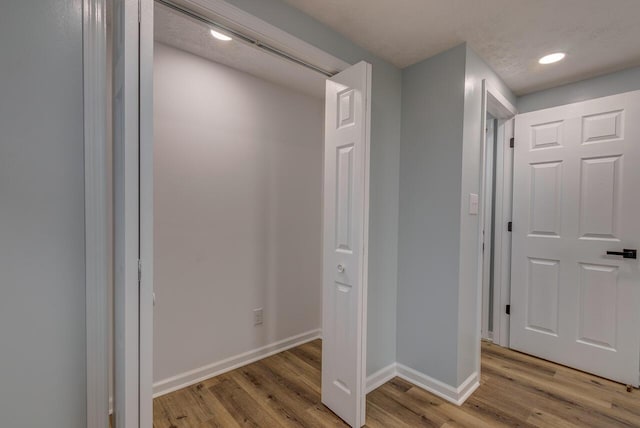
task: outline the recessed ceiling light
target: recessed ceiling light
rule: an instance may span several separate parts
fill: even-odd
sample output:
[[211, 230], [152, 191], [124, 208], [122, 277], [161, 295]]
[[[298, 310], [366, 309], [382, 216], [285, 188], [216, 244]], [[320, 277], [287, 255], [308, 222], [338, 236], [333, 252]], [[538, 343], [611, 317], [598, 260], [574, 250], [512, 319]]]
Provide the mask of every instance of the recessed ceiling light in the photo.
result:
[[212, 29], [213, 30], [210, 30], [212, 36], [217, 39], [223, 41], [231, 41], [232, 39], [232, 38], [222, 33], [216, 31]]
[[554, 53], [544, 56], [538, 60], [540, 64], [551, 64], [559, 61], [565, 58], [566, 54], [561, 52], [556, 52], [558, 53]]

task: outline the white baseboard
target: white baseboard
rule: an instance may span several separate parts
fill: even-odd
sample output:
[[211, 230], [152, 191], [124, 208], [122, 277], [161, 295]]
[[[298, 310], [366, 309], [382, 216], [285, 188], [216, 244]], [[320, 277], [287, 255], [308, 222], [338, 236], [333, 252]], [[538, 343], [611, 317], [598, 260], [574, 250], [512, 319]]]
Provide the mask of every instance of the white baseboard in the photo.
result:
[[186, 387], [235, 369], [314, 340], [321, 338], [321, 330], [318, 329], [287, 338], [269, 345], [246, 352], [178, 375], [154, 383], [153, 388], [153, 397], [155, 398]]
[[397, 376], [450, 402], [459, 406], [463, 404], [466, 400], [479, 386], [479, 379], [477, 371], [468, 377], [460, 386], [454, 387], [424, 374], [404, 365], [396, 363]]
[[[198, 383], [205, 380], [295, 347], [322, 337], [321, 330], [314, 330], [285, 339], [266, 346], [231, 357], [172, 377], [153, 384], [153, 397], [155, 398]], [[456, 405], [462, 405], [466, 400], [479, 386], [479, 378], [477, 373], [473, 373], [457, 388], [440, 381], [399, 363], [392, 363], [366, 378], [366, 393], [371, 392], [397, 376]]]
[[474, 372], [457, 388], [459, 399], [458, 398], [459, 404], [457, 405], [462, 405], [473, 393], [480, 385], [480, 377], [478, 372]]
[[436, 395], [456, 405], [462, 405], [466, 400], [479, 386], [479, 381], [477, 373], [474, 373], [459, 386], [457, 388], [444, 383], [399, 363], [393, 363], [375, 373], [367, 377], [367, 393], [369, 393], [395, 377], [399, 377], [410, 383]]
[[366, 388], [366, 392], [367, 394], [381, 386], [392, 379], [397, 376], [397, 363], [393, 363], [373, 374], [367, 377]]

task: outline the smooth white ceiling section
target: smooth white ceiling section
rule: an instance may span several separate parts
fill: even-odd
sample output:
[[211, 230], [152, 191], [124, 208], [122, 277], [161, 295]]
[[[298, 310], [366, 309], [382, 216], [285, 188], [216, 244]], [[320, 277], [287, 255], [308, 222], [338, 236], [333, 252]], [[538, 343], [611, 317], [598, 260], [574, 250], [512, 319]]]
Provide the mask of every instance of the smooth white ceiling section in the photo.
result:
[[[519, 95], [571, 82], [640, 64], [640, 0], [377, 0], [283, 0], [342, 34], [357, 44], [400, 67], [405, 67], [466, 41], [503, 79]], [[558, 51], [567, 52], [566, 60], [544, 67], [537, 62], [542, 55]]]
[[234, 40], [226, 42], [214, 39], [210, 33], [211, 28], [204, 24], [161, 5], [156, 5], [154, 13], [154, 36], [156, 41], [231, 67], [263, 79], [318, 98], [324, 98], [325, 84], [326, 77], [319, 73], [256, 48], [246, 43]]

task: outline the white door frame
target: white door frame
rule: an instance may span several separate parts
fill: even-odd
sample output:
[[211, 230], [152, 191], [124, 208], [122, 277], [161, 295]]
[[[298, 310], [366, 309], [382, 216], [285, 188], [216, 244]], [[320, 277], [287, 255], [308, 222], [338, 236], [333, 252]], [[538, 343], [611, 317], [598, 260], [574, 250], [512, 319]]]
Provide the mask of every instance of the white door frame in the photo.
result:
[[113, 0], [113, 73], [113, 120], [114, 128], [113, 137], [114, 265], [114, 411], [116, 427], [136, 427], [140, 425], [140, 366], [139, 362], [140, 348], [139, 331], [140, 309], [140, 281], [139, 258], [140, 232], [139, 198], [140, 166], [139, 162], [140, 132], [139, 102], [140, 98], [139, 34], [139, 0]]
[[153, 310], [154, 302], [153, 279], [154, 209], [153, 211], [154, 165], [153, 136], [153, 55], [154, 33], [153, 20], [154, 0], [140, 0], [140, 80], [139, 84], [140, 98], [139, 116], [140, 136], [140, 161], [139, 165], [140, 181], [139, 185], [140, 215], [140, 240], [139, 244], [140, 252], [140, 292], [139, 315], [140, 328], [139, 377], [140, 381], [139, 390], [140, 397], [139, 406], [140, 427], [153, 427]]
[[506, 312], [506, 306], [510, 301], [511, 244], [511, 234], [508, 230], [508, 225], [512, 220], [512, 191], [513, 169], [513, 150], [510, 146], [510, 141], [513, 136], [515, 118], [509, 119], [498, 119], [497, 149], [495, 174], [496, 172], [496, 186], [494, 198], [496, 213], [496, 228], [494, 232], [494, 260], [493, 267], [494, 273], [493, 322], [492, 339], [494, 343], [504, 347], [509, 347], [509, 317]]
[[106, 137], [107, 119], [107, 95], [106, 91], [107, 59], [106, 26], [106, 0], [83, 0], [82, 5], [84, 116], [85, 243], [86, 335], [87, 426], [98, 428], [108, 428], [109, 402], [108, 371], [109, 359], [108, 333], [109, 329], [108, 286], [109, 249], [108, 238], [108, 200], [107, 141]]
[[[517, 111], [505, 96], [483, 79], [482, 86], [482, 128], [480, 205], [479, 209], [478, 262], [478, 337], [489, 339], [502, 346], [508, 347], [508, 331], [509, 319], [504, 309], [509, 299], [510, 275], [510, 260], [511, 236], [507, 229], [508, 222], [511, 221], [513, 158], [513, 151], [510, 147], [510, 141], [513, 134], [513, 121]], [[487, 169], [488, 161], [487, 156], [486, 119], [488, 113], [498, 120], [497, 128], [498, 136], [496, 147], [497, 152], [495, 168], [496, 174], [496, 190], [494, 195], [496, 214], [495, 230], [491, 231], [495, 236], [493, 313], [493, 330], [490, 336], [481, 334], [488, 331], [489, 317], [488, 309], [489, 291], [488, 287], [483, 287], [485, 269], [491, 266], [485, 260], [482, 247], [484, 240], [483, 233], [486, 223], [492, 220], [486, 216], [489, 192], [487, 190]], [[480, 347], [478, 347], [477, 365], [480, 370]], [[486, 251], [487, 256], [491, 250], [490, 244]], [[490, 241], [490, 234], [485, 238]]]
[[[115, 169], [114, 175], [134, 173], [137, 165], [139, 181], [130, 179], [121, 184], [128, 193], [127, 197], [139, 197], [139, 213], [120, 213], [127, 218], [140, 215], [139, 228], [128, 235], [124, 246], [129, 257], [121, 261], [123, 273], [130, 273], [130, 268], [135, 262], [139, 267], [139, 304], [137, 308], [139, 331], [130, 332], [139, 343], [135, 364], [138, 368], [132, 379], [127, 379], [127, 391], [133, 391], [135, 383], [137, 393], [138, 411], [127, 416], [127, 427], [151, 427], [152, 423], [153, 300], [153, 18], [154, 0], [120, 0], [129, 8], [139, 7], [139, 14], [138, 52], [139, 82], [131, 99], [139, 100], [138, 120], [129, 110], [126, 118], [130, 127], [127, 132], [131, 132], [133, 127], [139, 134], [139, 163], [126, 165], [126, 171]], [[222, 0], [175, 0], [174, 3], [232, 28], [236, 28], [293, 55], [327, 70], [337, 72], [348, 68], [349, 64]], [[97, 382], [88, 389], [88, 396], [96, 390], [107, 386], [105, 377], [104, 381]], [[101, 186], [106, 186], [106, 177], [96, 178]], [[124, 281], [129, 285], [135, 283], [129, 274]], [[130, 285], [128, 292], [137, 294], [137, 289]], [[363, 277], [366, 291], [366, 262]], [[116, 318], [124, 314], [116, 309]], [[137, 40], [126, 40], [127, 43], [135, 44]], [[364, 213], [368, 217], [368, 202]], [[362, 362], [367, 357], [363, 349]], [[366, 171], [370, 170], [367, 157]], [[92, 356], [96, 351], [92, 345]], [[116, 177], [116, 181], [125, 179]], [[129, 308], [126, 315], [130, 317]], [[134, 25], [133, 21], [126, 25]]]
[[[494, 152], [498, 150], [494, 142], [494, 137], [498, 130], [497, 124], [487, 122], [485, 128], [485, 132], [487, 139], [485, 158], [485, 174], [484, 178], [486, 183], [485, 193], [483, 194], [484, 219], [482, 235], [483, 243], [482, 247], [483, 255], [483, 263], [481, 267], [483, 272], [482, 299], [482, 338], [488, 340], [493, 340], [493, 331], [489, 329], [489, 323], [490, 295], [489, 288], [491, 268], [492, 237], [493, 233], [492, 217], [490, 214], [493, 208], [493, 204], [495, 196], [493, 193], [493, 186], [494, 171], [497, 166], [493, 164]], [[491, 129], [491, 134], [488, 133]]]

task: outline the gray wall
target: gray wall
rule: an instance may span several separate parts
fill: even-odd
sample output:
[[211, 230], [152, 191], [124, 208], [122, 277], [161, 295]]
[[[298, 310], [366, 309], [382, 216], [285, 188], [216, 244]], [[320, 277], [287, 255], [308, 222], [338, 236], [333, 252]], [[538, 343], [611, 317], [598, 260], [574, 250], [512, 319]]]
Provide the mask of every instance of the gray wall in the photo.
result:
[[62, 0], [3, 1], [0, 11], [0, 201], [0, 426], [15, 428], [51, 427], [56, 428], [86, 428], [84, 216], [82, 49], [81, 2]]
[[402, 139], [400, 165], [400, 198], [397, 333], [397, 356], [398, 362], [450, 385], [457, 385], [458, 292], [460, 241], [460, 205], [466, 50], [465, 44], [452, 49], [403, 70], [402, 117]]
[[640, 67], [629, 69], [593, 78], [518, 97], [517, 102], [517, 108], [519, 113], [523, 113], [566, 104], [637, 90], [640, 90]]
[[301, 39], [353, 64], [364, 60], [373, 64], [370, 205], [369, 284], [367, 355], [367, 372], [371, 374], [396, 361], [396, 305], [397, 283], [398, 200], [402, 74], [399, 69], [369, 53], [310, 17], [278, 0], [228, 0], [229, 2]]
[[467, 45], [466, 52], [465, 79], [465, 98], [463, 152], [461, 168], [462, 180], [460, 199], [460, 238], [459, 299], [458, 314], [459, 318], [458, 341], [458, 386], [477, 370], [479, 341], [478, 308], [479, 286], [478, 282], [479, 268], [478, 263], [479, 215], [469, 215], [469, 193], [480, 194], [481, 176], [482, 122], [482, 81], [486, 80], [489, 85], [507, 98], [514, 105], [516, 98], [507, 86], [487, 64]]
[[398, 362], [456, 388], [476, 370], [479, 343], [478, 306], [478, 238], [479, 216], [468, 214], [469, 193], [480, 193], [482, 117], [482, 83], [484, 79], [515, 104], [515, 97], [493, 71], [465, 43], [403, 70], [402, 132], [400, 175], [399, 258], [398, 270], [397, 345]]

